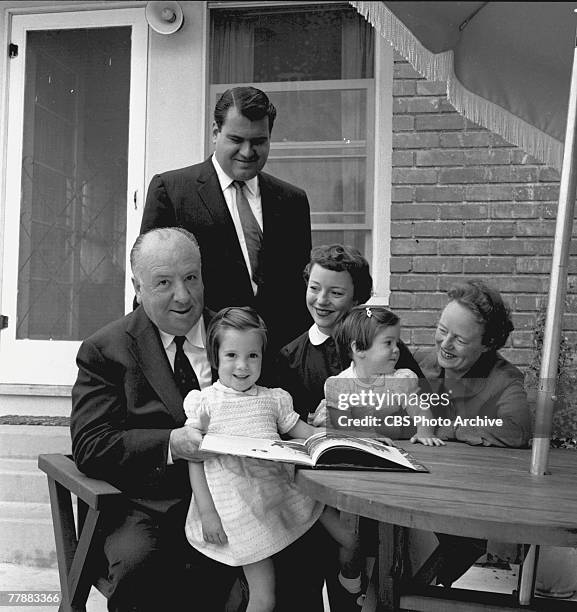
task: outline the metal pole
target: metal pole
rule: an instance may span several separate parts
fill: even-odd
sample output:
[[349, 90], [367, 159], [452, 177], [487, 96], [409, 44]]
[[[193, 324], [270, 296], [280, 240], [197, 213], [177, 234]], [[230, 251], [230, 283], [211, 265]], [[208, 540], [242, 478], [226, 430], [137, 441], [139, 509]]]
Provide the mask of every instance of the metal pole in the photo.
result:
[[520, 605], [527, 606], [531, 604], [535, 580], [535, 571], [537, 564], [539, 547], [536, 545], [531, 545], [527, 551], [524, 560], [520, 567], [520, 575], [518, 599]]
[[[553, 411], [564, 306], [566, 292], [568, 260], [572, 233], [577, 181], [577, 148], [576, 144], [577, 130], [577, 39], [572, 70], [559, 198], [547, 310], [543, 342], [541, 367], [536, 409], [530, 473], [541, 477], [546, 473], [550, 443]], [[538, 547], [532, 545], [523, 564], [519, 590], [519, 605], [529, 605], [532, 600]]]
[[540, 375], [535, 418], [531, 465], [531, 474], [542, 475], [546, 472], [550, 442], [552, 419], [564, 305], [566, 292], [569, 251], [571, 241], [577, 182], [577, 148], [576, 144], [577, 130], [577, 47], [574, 52], [567, 120], [564, 152], [560, 188], [547, 311], [543, 342]]

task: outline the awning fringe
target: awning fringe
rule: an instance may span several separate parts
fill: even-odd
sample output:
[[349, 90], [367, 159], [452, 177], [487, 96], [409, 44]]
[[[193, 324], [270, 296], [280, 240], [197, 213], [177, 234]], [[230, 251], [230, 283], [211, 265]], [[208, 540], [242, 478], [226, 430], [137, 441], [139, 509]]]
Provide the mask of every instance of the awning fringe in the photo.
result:
[[560, 142], [498, 105], [466, 89], [457, 78], [454, 72], [453, 51], [435, 54], [426, 49], [411, 32], [381, 1], [350, 1], [351, 5], [412, 65], [415, 70], [430, 81], [442, 81], [446, 83], [447, 98], [457, 111], [470, 120], [501, 136], [508, 142], [522, 149], [546, 164], [561, 171], [564, 146]]

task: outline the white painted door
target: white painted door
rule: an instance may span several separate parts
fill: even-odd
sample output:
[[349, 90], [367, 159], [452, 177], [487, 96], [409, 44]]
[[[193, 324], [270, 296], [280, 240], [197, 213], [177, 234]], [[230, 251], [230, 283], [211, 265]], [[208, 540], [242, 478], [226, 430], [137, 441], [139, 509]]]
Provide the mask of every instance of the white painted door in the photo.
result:
[[148, 34], [144, 8], [16, 15], [12, 20], [11, 43], [18, 46], [17, 56], [9, 61], [7, 155], [4, 207], [3, 254], [1, 276], [2, 314], [8, 316], [8, 327], [0, 332], [0, 383], [58, 385], [73, 384], [76, 373], [75, 356], [81, 340], [131, 308], [132, 293], [128, 271], [128, 251], [138, 233], [141, 211], [134, 198], [143, 198], [144, 172], [147, 41]]

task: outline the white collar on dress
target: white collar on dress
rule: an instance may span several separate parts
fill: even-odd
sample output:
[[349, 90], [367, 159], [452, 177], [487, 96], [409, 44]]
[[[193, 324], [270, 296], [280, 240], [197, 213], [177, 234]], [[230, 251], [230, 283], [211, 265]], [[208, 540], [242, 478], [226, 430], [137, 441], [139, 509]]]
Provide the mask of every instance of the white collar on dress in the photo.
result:
[[330, 336], [321, 331], [318, 327], [316, 323], [309, 328], [308, 332], [308, 336], [311, 343], [315, 346], [320, 345], [326, 341]]
[[[387, 376], [382, 374], [377, 376], [371, 380], [363, 379], [359, 377], [355, 364], [351, 361], [350, 366], [345, 370], [338, 375], [344, 378], [354, 378], [359, 386], [370, 388], [374, 388], [379, 387], [384, 385], [386, 380], [387, 380]], [[394, 377], [394, 374], [390, 375], [390, 376]]]
[[221, 380], [217, 380], [213, 385], [214, 388], [223, 393], [231, 395], [242, 396], [254, 396], [258, 395], [258, 389], [256, 385], [254, 385], [246, 391], [238, 391], [226, 386], [219, 381]]

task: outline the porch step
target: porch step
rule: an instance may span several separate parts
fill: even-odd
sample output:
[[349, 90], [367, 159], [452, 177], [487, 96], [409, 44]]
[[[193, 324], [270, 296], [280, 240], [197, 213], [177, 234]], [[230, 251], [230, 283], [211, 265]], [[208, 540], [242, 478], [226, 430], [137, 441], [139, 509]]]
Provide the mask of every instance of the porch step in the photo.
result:
[[0, 562], [21, 564], [42, 567], [57, 567], [53, 530], [49, 504], [43, 503], [0, 501], [0, 540], [3, 544], [0, 548]]
[[8, 459], [0, 457], [0, 502], [19, 502], [42, 503], [49, 503], [49, 498], [47, 480], [46, 475], [37, 468], [37, 459]]
[[37, 459], [38, 454], [47, 453], [71, 453], [71, 448], [69, 427], [59, 426], [15, 425], [0, 425], [0, 457]]
[[70, 435], [68, 427], [60, 426], [16, 425], [0, 425], [0, 543], [0, 562], [43, 567], [56, 567], [56, 556], [46, 475], [37, 468], [38, 455], [44, 453], [71, 453]]

